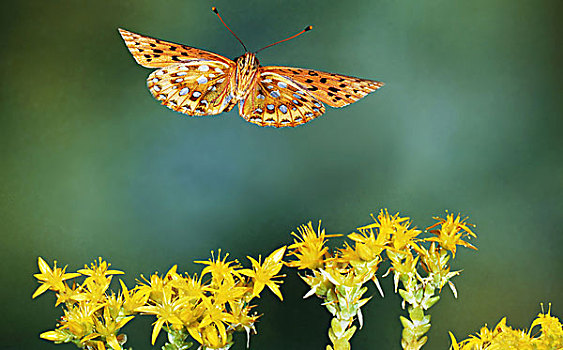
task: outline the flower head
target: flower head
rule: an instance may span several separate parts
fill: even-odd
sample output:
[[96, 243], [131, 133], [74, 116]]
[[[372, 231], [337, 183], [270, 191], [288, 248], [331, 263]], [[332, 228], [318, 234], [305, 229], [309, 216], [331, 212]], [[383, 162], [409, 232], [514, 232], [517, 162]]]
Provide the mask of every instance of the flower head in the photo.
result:
[[275, 281], [274, 278], [279, 277], [285, 277], [285, 275], [276, 276], [283, 266], [282, 259], [286, 249], [285, 245], [270, 254], [265, 260], [263, 264], [261, 264], [261, 256], [258, 261], [249, 256], [248, 259], [252, 262], [253, 269], [244, 269], [239, 271], [240, 273], [253, 279], [254, 283], [252, 294], [255, 297], [259, 297], [259, 295], [266, 285], [281, 301], [283, 298], [281, 292], [277, 284], [282, 282]]
[[162, 299], [153, 305], [141, 306], [135, 309], [136, 312], [140, 312], [146, 314], [155, 315], [157, 319], [153, 326], [153, 330], [151, 338], [152, 344], [154, 344], [158, 335], [164, 324], [169, 325], [175, 328], [183, 328], [183, 323], [179, 315], [184, 308], [189, 307], [186, 300], [173, 298], [173, 290], [169, 287], [165, 287], [163, 290]]
[[41, 272], [40, 274], [35, 274], [34, 277], [39, 280], [41, 284], [32, 295], [32, 299], [40, 295], [49, 289], [53, 290], [57, 292], [66, 290], [66, 285], [63, 281], [74, 278], [81, 275], [78, 273], [65, 273], [67, 267], [61, 268], [56, 267], [57, 263], [55, 260], [53, 268], [52, 270], [47, 263], [40, 257], [38, 257], [38, 266]]
[[211, 274], [214, 283], [220, 283], [224, 279], [229, 279], [229, 281], [234, 283], [234, 276], [240, 277], [237, 270], [240, 266], [237, 260], [227, 262], [226, 260], [229, 255], [227, 252], [221, 261], [221, 249], [219, 249], [217, 258], [214, 257], [214, 253], [215, 252], [211, 251], [212, 257], [209, 261], [193, 261], [196, 263], [203, 264], [208, 266], [204, 268], [202, 272], [202, 276], [205, 276], [207, 274]]
[[310, 221], [307, 225], [302, 225], [298, 228], [299, 236], [293, 232], [291, 234], [297, 239], [294, 239], [294, 243], [288, 247], [290, 251], [288, 255], [294, 255], [298, 260], [287, 263], [288, 266], [300, 269], [309, 269], [313, 270], [322, 267], [325, 260], [325, 256], [328, 252], [328, 247], [324, 246], [327, 237], [333, 237], [339, 235], [326, 235], [324, 229], [321, 229], [321, 223], [319, 220], [319, 225], [316, 232]]
[[[476, 250], [477, 248], [462, 239], [466, 238], [476, 237], [475, 233], [473, 233], [469, 227], [471, 225], [466, 222], [467, 217], [462, 220], [459, 213], [455, 218], [453, 214], [447, 214], [446, 219], [438, 217], [434, 217], [438, 222], [426, 229], [437, 236], [429, 238], [426, 240], [436, 242], [443, 248], [451, 252], [455, 258], [456, 246], [459, 245]], [[433, 229], [437, 227], [440, 229]]]

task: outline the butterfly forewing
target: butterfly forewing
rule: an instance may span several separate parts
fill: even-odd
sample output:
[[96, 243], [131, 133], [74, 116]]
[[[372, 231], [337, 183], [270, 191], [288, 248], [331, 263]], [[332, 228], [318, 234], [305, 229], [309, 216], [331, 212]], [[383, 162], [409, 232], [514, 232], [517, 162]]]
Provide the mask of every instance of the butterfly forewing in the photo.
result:
[[157, 70], [150, 74], [147, 80], [148, 86], [152, 95], [163, 104], [175, 111], [190, 115], [215, 115], [230, 110], [233, 106], [230, 102], [231, 98], [230, 87], [232, 72], [229, 65], [220, 61], [194, 60], [188, 63], [173, 65]]
[[233, 61], [220, 55], [203, 50], [184, 45], [169, 42], [133, 33], [123, 29], [119, 29], [120, 34], [124, 40], [127, 47], [139, 65], [150, 68], [160, 68], [184, 62], [188, 62], [192, 60], [202, 60], [202, 59], [222, 62], [234, 66], [235, 65]]
[[309, 93], [317, 98], [322, 102], [327, 104], [332, 107], [342, 107], [355, 102], [370, 93], [375, 91], [384, 85], [382, 82], [325, 72], [298, 68], [284, 67], [268, 66], [263, 68], [264, 71], [274, 73], [288, 78], [300, 85]]
[[261, 68], [254, 84], [245, 100], [240, 103], [239, 108], [239, 114], [249, 122], [262, 126], [286, 127], [287, 126], [293, 127], [307, 122], [323, 114], [326, 111], [324, 105], [300, 86], [290, 79], [279, 75], [268, 72], [264, 72]]

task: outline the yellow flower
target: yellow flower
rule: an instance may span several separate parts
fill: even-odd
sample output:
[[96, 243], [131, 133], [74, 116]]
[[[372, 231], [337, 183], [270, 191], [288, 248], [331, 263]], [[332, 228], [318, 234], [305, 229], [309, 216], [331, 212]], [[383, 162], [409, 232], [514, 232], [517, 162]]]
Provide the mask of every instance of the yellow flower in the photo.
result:
[[[537, 349], [545, 350], [552, 349], [563, 349], [563, 330], [561, 324], [557, 318], [550, 315], [549, 309], [547, 314], [540, 313], [533, 323], [528, 331], [516, 330], [506, 325], [506, 318], [503, 318], [495, 327], [490, 330], [485, 326], [481, 328], [480, 332], [476, 335], [472, 335], [467, 339], [461, 342], [457, 343], [451, 334], [453, 350], [469, 350], [482, 349], [491, 350], [514, 349], [532, 350]], [[541, 333], [538, 338], [536, 331], [536, 337], [531, 337], [532, 329], [541, 324]]]
[[254, 332], [254, 324], [259, 317], [259, 316], [255, 314], [252, 316], [248, 315], [253, 307], [254, 307], [243, 301], [234, 301], [228, 303], [231, 309], [231, 313], [236, 320], [235, 327], [241, 326], [249, 333], [252, 329]]
[[127, 288], [125, 284], [122, 280], [119, 280], [121, 287], [121, 295], [123, 299], [122, 308], [124, 314], [128, 315], [134, 313], [137, 308], [142, 306], [146, 304], [148, 300], [150, 292], [146, 290], [142, 290], [138, 287], [136, 287], [130, 291]]
[[188, 302], [186, 302], [185, 306], [180, 310], [179, 317], [184, 325], [189, 332], [190, 328], [196, 328], [200, 325], [198, 321], [204, 313], [206, 309], [202, 303], [195, 304]]
[[[370, 261], [376, 259], [382, 252], [386, 247], [388, 240], [384, 234], [380, 234], [376, 237], [374, 233], [373, 229], [363, 229], [359, 228], [360, 233], [352, 233], [348, 235], [348, 238], [355, 242], [355, 250], [359, 258], [364, 261]], [[349, 247], [347, 242], [344, 250], [339, 250], [344, 254], [348, 251]]]
[[248, 290], [248, 287], [244, 286], [237, 286], [237, 283], [232, 282], [228, 279], [224, 279], [217, 287], [210, 286], [208, 287], [204, 287], [204, 290], [212, 293], [212, 296], [214, 300], [214, 303], [221, 305], [225, 304], [230, 301], [241, 299]]
[[186, 274], [185, 278], [176, 279], [171, 281], [170, 285], [178, 290], [178, 294], [180, 298], [185, 298], [190, 301], [194, 301], [199, 300], [205, 297], [204, 288], [201, 283], [201, 277], [198, 278], [196, 273], [192, 278]]
[[76, 271], [83, 275], [88, 276], [83, 284], [88, 284], [88, 282], [93, 281], [98, 282], [96, 283], [102, 284], [106, 281], [106, 277], [109, 276], [119, 274], [124, 274], [124, 272], [117, 270], [107, 270], [111, 264], [104, 262], [100, 256], [97, 263], [95, 262], [91, 264], [91, 268], [86, 265], [85, 264], [84, 269], [80, 269]]
[[200, 324], [200, 328], [205, 328], [210, 325], [214, 326], [213, 328], [218, 330], [221, 339], [225, 341], [227, 337], [225, 324], [229, 323], [233, 324], [237, 324], [237, 319], [231, 314], [226, 311], [222, 305], [218, 305], [213, 303], [210, 299], [204, 299], [203, 304], [206, 308], [204, 316]]
[[402, 224], [397, 224], [395, 227], [395, 231], [392, 236], [392, 247], [397, 251], [407, 251], [406, 248], [410, 247], [417, 248], [416, 241], [416, 237], [423, 231], [417, 230], [415, 226], [415, 228], [409, 228], [411, 222], [406, 222]]
[[64, 268], [57, 268], [55, 260], [54, 262], [54, 266], [52, 270], [47, 263], [40, 257], [38, 257], [38, 266], [41, 272], [40, 274], [34, 274], [34, 277], [39, 280], [41, 284], [32, 295], [32, 299], [40, 295], [46, 291], [50, 289], [56, 291], [64, 291], [66, 288], [64, 281], [70, 279], [80, 276], [80, 274], [76, 273], [65, 273], [66, 269], [66, 265]]
[[70, 287], [64, 283], [65, 289], [63, 290], [57, 291], [57, 300], [55, 306], [61, 305], [59, 304], [64, 303], [74, 303], [88, 300], [88, 296], [83, 291], [82, 285], [77, 285], [73, 282], [72, 287]]
[[[468, 228], [469, 224], [466, 223], [467, 217], [462, 220], [459, 213], [455, 219], [453, 214], [447, 214], [446, 219], [438, 217], [434, 217], [438, 222], [426, 229], [430, 232], [438, 236], [429, 238], [426, 240], [437, 242], [443, 248], [451, 252], [455, 258], [456, 246], [458, 245], [477, 250], [477, 248], [462, 239], [465, 237], [471, 238], [477, 236]], [[436, 230], [431, 230], [434, 228], [440, 226], [440, 228]]]
[[272, 280], [277, 277], [285, 277], [285, 275], [276, 276], [284, 265], [282, 259], [286, 249], [285, 245], [270, 254], [264, 261], [264, 262], [261, 266], [261, 255], [258, 261], [249, 256], [247, 258], [252, 262], [253, 270], [247, 269], [240, 270], [239, 273], [252, 278], [254, 282], [252, 294], [255, 297], [259, 297], [259, 295], [266, 285], [281, 301], [283, 298], [279, 286], [275, 283], [283, 283], [279, 281]]
[[175, 278], [177, 266], [175, 265], [171, 267], [171, 268], [162, 279], [156, 272], [151, 276], [149, 281], [143, 276], [141, 276], [145, 283], [141, 283], [138, 287], [139, 291], [143, 293], [147, 293], [150, 295], [150, 299], [158, 303], [162, 301], [165, 288], [169, 288], [173, 286], [169, 283], [176, 280]]
[[228, 279], [229, 281], [234, 283], [234, 276], [240, 277], [239, 273], [234, 269], [240, 267], [237, 260], [227, 262], [226, 260], [229, 255], [228, 252], [221, 261], [221, 249], [219, 249], [217, 259], [215, 259], [213, 250], [211, 253], [213, 257], [208, 261], [193, 261], [196, 263], [207, 265], [209, 265], [202, 270], [202, 277], [211, 272], [213, 282], [218, 284], [220, 282], [224, 279]]
[[372, 213], [371, 215], [374, 221], [373, 224], [368, 225], [358, 228], [358, 230], [365, 230], [377, 228], [379, 232], [378, 236], [383, 236], [380, 238], [384, 241], [388, 241], [393, 233], [394, 235], [397, 225], [398, 225], [405, 221], [409, 221], [409, 217], [399, 217], [399, 212], [394, 215], [389, 215], [387, 209], [380, 211], [376, 219]]
[[231, 334], [221, 334], [221, 330], [214, 325], [209, 325], [203, 329], [201, 333], [202, 337], [202, 343], [206, 349], [225, 349], [229, 343], [232, 343], [232, 338]]
[[[558, 318], [550, 315], [551, 303], [547, 313], [540, 313], [537, 317], [533, 322], [528, 333], [529, 335], [533, 328], [539, 325], [541, 328], [541, 334], [539, 338], [534, 338], [533, 341], [536, 344], [542, 344], [547, 349], [552, 348], [559, 349], [563, 348], [563, 328], [561, 323]], [[538, 346], [541, 350], [543, 348]]]
[[313, 270], [322, 267], [325, 260], [324, 257], [328, 252], [328, 248], [323, 245], [326, 243], [326, 238], [331, 237], [340, 236], [335, 234], [331, 235], [325, 235], [325, 230], [321, 228], [321, 221], [319, 221], [319, 225], [316, 233], [310, 221], [307, 225], [302, 225], [298, 228], [299, 236], [293, 232], [291, 234], [297, 239], [294, 239], [294, 243], [288, 247], [291, 251], [287, 255], [294, 255], [298, 260], [287, 263], [288, 266], [300, 269], [309, 269]]
[[71, 306], [63, 312], [66, 314], [61, 318], [60, 325], [61, 323], [60, 329], [65, 329], [74, 335], [77, 339], [81, 339], [86, 336], [92, 333], [94, 329], [94, 323], [93, 319], [96, 311], [97, 311], [103, 307], [103, 305], [84, 302], [75, 306]]
[[106, 297], [106, 292], [111, 282], [111, 277], [104, 277], [93, 279], [87, 280], [81, 285], [86, 287], [86, 291], [84, 293], [89, 301], [101, 303], [105, 301]]
[[118, 340], [117, 336], [117, 332], [127, 323], [135, 317], [133, 316], [125, 317], [120, 319], [119, 321], [114, 317], [111, 314], [110, 308], [106, 306], [103, 311], [103, 322], [96, 317], [94, 319], [94, 323], [96, 332], [93, 333], [81, 340], [82, 343], [100, 337], [114, 350], [122, 350], [121, 344]]
[[184, 307], [186, 307], [186, 300], [173, 298], [171, 288], [164, 288], [163, 291], [162, 300], [155, 305], [139, 307], [134, 311], [157, 316], [157, 320], [154, 324], [151, 340], [153, 345], [154, 343], [164, 324], [171, 325], [178, 329], [182, 327], [183, 323], [179, 316]]

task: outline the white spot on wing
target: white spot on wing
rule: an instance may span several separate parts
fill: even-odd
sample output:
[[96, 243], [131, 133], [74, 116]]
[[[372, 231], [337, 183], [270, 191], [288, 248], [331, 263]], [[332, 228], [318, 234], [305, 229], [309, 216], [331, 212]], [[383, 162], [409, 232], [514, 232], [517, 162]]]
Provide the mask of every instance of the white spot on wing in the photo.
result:
[[283, 114], [286, 114], [288, 111], [287, 107], [285, 105], [281, 105], [280, 104], [279, 109]]
[[231, 101], [233, 96], [231, 94], [227, 94], [220, 107], [220, 110], [223, 110], [227, 104]]
[[208, 82], [208, 79], [204, 76], [203, 75], [201, 76], [197, 79], [198, 84], [199, 83], [200, 84], [204, 84]]
[[273, 110], [274, 109], [274, 105], [272, 104], [268, 104], [267, 107], [268, 110]]
[[208, 71], [209, 70], [209, 66], [207, 65], [202, 65], [198, 67], [198, 70], [204, 72]]
[[281, 88], [287, 88], [287, 84], [283, 82], [278, 82], [278, 83], [277, 85]]
[[179, 95], [182, 96], [186, 95], [189, 91], [189, 88], [186, 87], [184, 88], [179, 91]]
[[272, 97], [276, 98], [280, 97], [280, 95], [279, 91], [275, 90], [276, 91], [272, 91], [271, 94]]
[[193, 96], [197, 98], [197, 97], [201, 96], [201, 93], [199, 91], [195, 91], [193, 94]]

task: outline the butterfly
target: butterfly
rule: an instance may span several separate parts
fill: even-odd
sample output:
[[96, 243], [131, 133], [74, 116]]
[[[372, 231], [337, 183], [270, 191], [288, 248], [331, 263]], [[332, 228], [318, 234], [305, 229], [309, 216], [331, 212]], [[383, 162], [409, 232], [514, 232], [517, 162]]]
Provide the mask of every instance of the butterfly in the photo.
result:
[[[261, 66], [255, 53], [249, 52], [244, 44], [225, 23], [216, 9], [212, 8], [221, 21], [243, 46], [246, 52], [241, 56], [233, 60], [211, 52], [134, 33], [120, 28], [119, 32], [137, 63], [146, 68], [158, 68], [149, 75], [147, 81], [150, 92], [162, 104], [175, 111], [192, 116], [208, 116], [230, 111], [238, 102], [239, 114], [247, 121], [261, 126], [284, 127], [294, 127], [311, 121], [324, 113], [326, 104], [332, 107], [342, 107], [355, 102], [383, 86], [382, 82], [308, 69], [277, 66]], [[267, 46], [263, 49], [293, 38], [311, 29], [310, 25], [296, 35]]]

